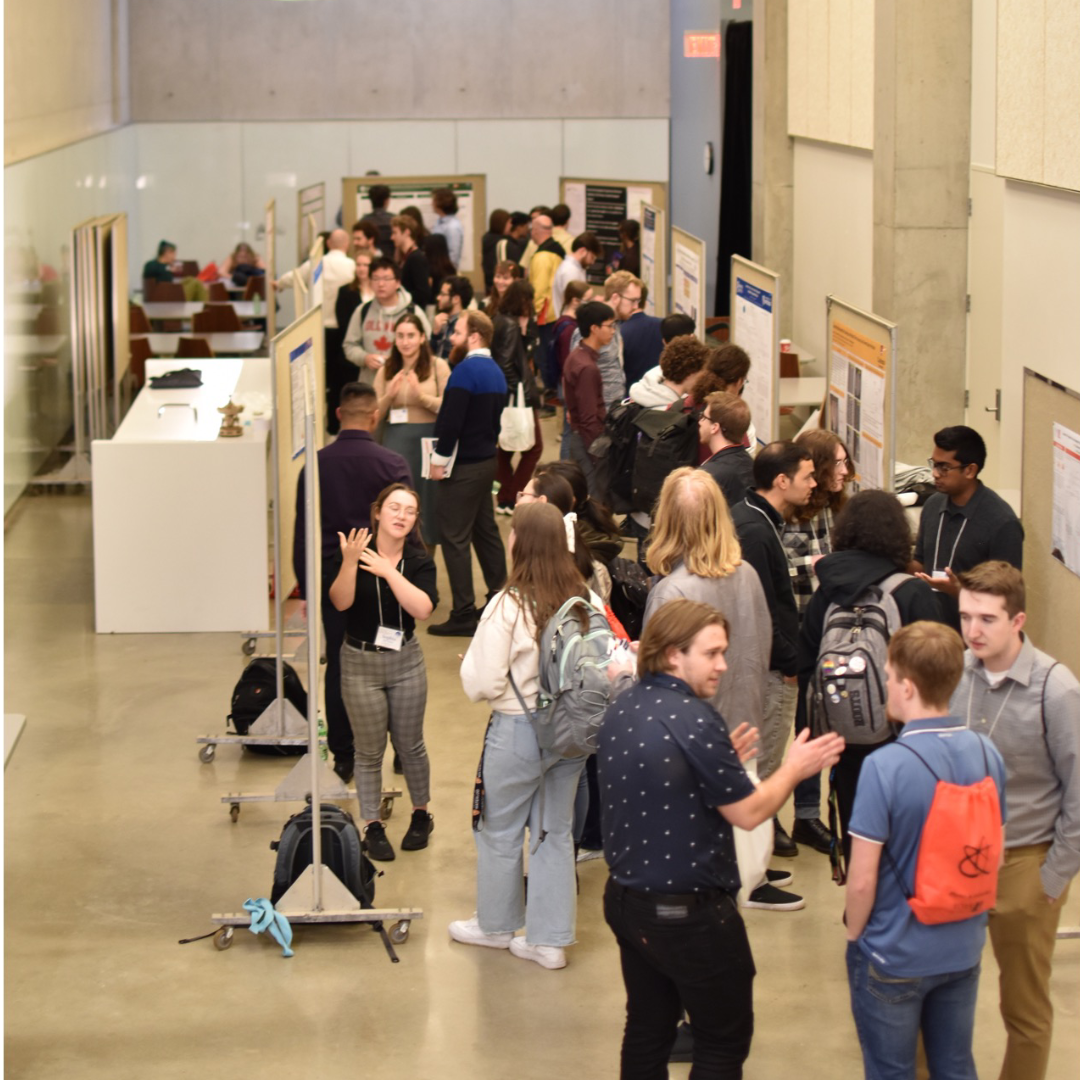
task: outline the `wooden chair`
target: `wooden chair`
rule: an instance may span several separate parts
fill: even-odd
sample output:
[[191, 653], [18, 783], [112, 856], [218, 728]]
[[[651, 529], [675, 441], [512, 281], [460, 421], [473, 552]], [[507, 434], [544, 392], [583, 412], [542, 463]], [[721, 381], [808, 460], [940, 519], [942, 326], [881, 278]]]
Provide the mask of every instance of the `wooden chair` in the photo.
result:
[[131, 338], [130, 343], [130, 369], [134, 386], [137, 390], [145, 384], [145, 362], [153, 356], [148, 338]]
[[177, 359], [186, 358], [213, 358], [215, 354], [206, 339], [200, 338], [181, 337], [178, 344]]
[[153, 294], [153, 302], [181, 303], [186, 302], [183, 286], [178, 282], [156, 282]]
[[209, 291], [209, 302], [214, 303], [226, 303], [230, 302], [230, 296], [223, 282], [213, 282], [208, 285]]
[[245, 286], [243, 297], [243, 301], [248, 301], [253, 299], [257, 294], [262, 300], [266, 300], [266, 274], [249, 278]]
[[[202, 312], [196, 315], [193, 327], [196, 333], [217, 332], [225, 332], [230, 333], [239, 332], [243, 327], [234, 307], [229, 303], [210, 303], [205, 306]], [[199, 319], [200, 314], [203, 318]]]
[[140, 305], [129, 304], [129, 329], [131, 334], [148, 334], [152, 332], [146, 315], [144, 310]]
[[180, 278], [197, 277], [200, 271], [200, 267], [198, 262], [193, 260], [184, 260], [181, 265]]

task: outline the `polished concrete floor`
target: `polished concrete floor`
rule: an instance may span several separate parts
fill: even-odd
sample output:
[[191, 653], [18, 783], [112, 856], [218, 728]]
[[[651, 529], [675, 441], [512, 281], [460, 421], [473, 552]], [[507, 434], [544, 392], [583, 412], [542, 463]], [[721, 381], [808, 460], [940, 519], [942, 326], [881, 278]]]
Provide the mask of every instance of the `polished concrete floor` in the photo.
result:
[[[429, 850], [399, 854], [377, 886], [380, 905], [419, 905], [425, 912], [392, 966], [375, 934], [361, 926], [297, 927], [291, 960], [272, 942], [240, 930], [230, 950], [218, 953], [209, 940], [179, 947], [177, 940], [210, 930], [209, 916], [270, 892], [274, 855], [268, 848], [296, 804], [247, 804], [234, 825], [219, 797], [227, 791], [272, 790], [289, 765], [222, 746], [209, 766], [197, 760], [195, 736], [223, 731], [230, 693], [243, 664], [239, 635], [96, 635], [93, 630], [92, 544], [89, 497], [24, 498], [5, 522], [5, 710], [28, 715], [25, 732], [5, 773], [5, 1075], [30, 1080], [217, 1078], [397, 1076], [405, 1079], [616, 1077], [624, 1003], [616, 951], [599, 909], [606, 866], [597, 860], [582, 866], [577, 943], [565, 970], [551, 972], [502, 952], [450, 944], [445, 926], [474, 910], [474, 850], [469, 826], [472, 783], [486, 716], [461, 693], [456, 662], [464, 641], [423, 637], [431, 688], [426, 727], [433, 768], [435, 830]], [[808, 907], [793, 914], [745, 913], [757, 964], [755, 1037], [747, 1078], [861, 1076], [843, 969], [842, 895], [830, 882], [826, 858], [805, 849], [791, 864]], [[1053, 985], [1058, 1021], [1051, 1077], [1074, 1077], [1080, 1053], [1080, 940], [1059, 945]], [[996, 969], [987, 951], [976, 1031], [976, 1054], [982, 1076], [995, 1077], [1004, 1039], [996, 1008]], [[396, 847], [408, 821], [404, 806], [387, 825]], [[1075, 896], [1067, 920], [1079, 922]]]

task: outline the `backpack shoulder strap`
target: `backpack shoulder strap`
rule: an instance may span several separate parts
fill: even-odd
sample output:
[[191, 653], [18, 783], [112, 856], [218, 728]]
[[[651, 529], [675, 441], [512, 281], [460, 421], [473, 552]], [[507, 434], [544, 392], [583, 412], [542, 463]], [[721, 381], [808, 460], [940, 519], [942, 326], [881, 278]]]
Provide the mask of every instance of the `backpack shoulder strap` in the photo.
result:
[[908, 581], [913, 579], [912, 575], [904, 572], [894, 572], [878, 583], [883, 596], [891, 596], [902, 585]]
[[1054, 669], [1059, 665], [1060, 661], [1055, 661], [1048, 669], [1044, 680], [1040, 697], [1040, 716], [1044, 738], [1047, 739], [1048, 733], [1045, 715], [1046, 693], [1048, 683]]

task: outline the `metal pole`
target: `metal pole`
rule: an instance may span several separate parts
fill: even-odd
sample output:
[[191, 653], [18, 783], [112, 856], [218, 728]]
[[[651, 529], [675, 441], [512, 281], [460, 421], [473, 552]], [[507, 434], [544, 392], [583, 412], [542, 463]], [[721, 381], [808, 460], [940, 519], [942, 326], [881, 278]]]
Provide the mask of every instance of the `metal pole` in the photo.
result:
[[78, 460], [89, 449], [86, 437], [86, 421], [83, 414], [84, 402], [83, 373], [82, 369], [84, 352], [81, 336], [81, 305], [79, 295], [82, 271], [79, 261], [81, 226], [73, 230], [70, 257], [70, 277], [69, 282], [72, 355], [73, 410], [75, 437], [75, 449], [74, 460]]
[[319, 775], [321, 762], [317, 718], [318, 714], [319, 642], [319, 603], [322, 591], [316, 575], [321, 530], [316, 518], [317, 501], [316, 496], [317, 470], [313, 404], [309, 357], [304, 360], [305, 423], [305, 505], [306, 591], [308, 598], [308, 700], [309, 755], [310, 759], [313, 837], [312, 851], [313, 883], [312, 911], [322, 911], [322, 894], [321, 807], [319, 787]]
[[271, 361], [272, 414], [271, 437], [273, 508], [274, 586], [275, 672], [275, 698], [277, 705], [279, 734], [285, 731], [283, 651], [284, 647], [284, 600], [282, 596], [282, 564], [281, 475], [279, 450], [282, 401], [278, 392], [278, 373], [279, 359], [277, 347], [271, 342], [270, 355]]

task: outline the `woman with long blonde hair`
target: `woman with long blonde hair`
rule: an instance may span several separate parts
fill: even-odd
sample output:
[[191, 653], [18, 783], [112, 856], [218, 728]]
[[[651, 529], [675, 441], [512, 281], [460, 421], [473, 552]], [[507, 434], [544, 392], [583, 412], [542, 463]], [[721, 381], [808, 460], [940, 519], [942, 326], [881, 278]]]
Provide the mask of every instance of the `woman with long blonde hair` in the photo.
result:
[[[508, 547], [512, 565], [506, 586], [487, 604], [461, 667], [462, 686], [470, 700], [488, 702], [492, 711], [485, 737], [474, 805], [474, 835], [477, 851], [477, 909], [474, 917], [450, 923], [450, 938], [464, 944], [509, 949], [514, 955], [553, 970], [566, 966], [565, 947], [574, 943], [576, 918], [575, 866], [571, 829], [574, 799], [585, 758], [565, 758], [540, 749], [530, 715], [537, 708], [539, 691], [540, 636], [546, 623], [570, 597], [579, 596], [601, 607], [599, 598], [591, 596], [569, 549], [563, 513], [548, 502], [522, 501], [514, 511]], [[524, 889], [523, 847], [528, 829], [542, 836], [530, 857], [527, 897]], [[525, 936], [513, 936], [524, 925]]]

